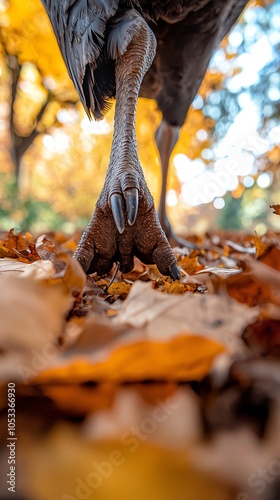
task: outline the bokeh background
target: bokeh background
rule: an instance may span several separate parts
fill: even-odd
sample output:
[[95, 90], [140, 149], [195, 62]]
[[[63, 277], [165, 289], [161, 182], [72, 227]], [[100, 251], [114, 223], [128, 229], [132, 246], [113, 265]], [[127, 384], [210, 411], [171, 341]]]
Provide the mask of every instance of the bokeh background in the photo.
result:
[[[210, 228], [257, 230], [261, 236], [269, 227], [280, 230], [280, 219], [272, 215], [268, 205], [280, 203], [280, 146], [280, 0], [259, 0], [251, 2], [238, 23], [214, 54], [204, 82], [192, 106], [171, 160], [167, 201], [170, 217], [177, 231], [183, 234], [190, 232], [201, 233]], [[0, 130], [0, 228], [7, 230], [13, 227], [36, 232], [59, 229], [70, 233], [87, 225], [102, 186], [109, 159], [112, 136], [114, 106], [102, 122], [89, 122], [84, 112], [68, 75], [46, 14], [39, 0], [0, 0]], [[153, 135], [160, 121], [160, 114], [154, 101], [139, 99], [137, 119], [137, 135], [140, 159], [151, 191], [158, 203], [160, 186], [160, 165]]]
[[[280, 446], [279, 363], [269, 353], [279, 353], [279, 250], [275, 245], [264, 262], [250, 261], [267, 269], [252, 276], [233, 277], [231, 296], [226, 295], [226, 285], [207, 281], [210, 293], [198, 311], [192, 309], [191, 318], [205, 319], [207, 327], [216, 330], [237, 324], [241, 334], [242, 315], [237, 314], [233, 301], [245, 302], [246, 318], [251, 316], [250, 305], [263, 305], [264, 330], [256, 330], [256, 341], [244, 362], [229, 379], [215, 379], [215, 385], [207, 378], [200, 383], [144, 380], [133, 384], [128, 380], [120, 386], [105, 379], [98, 382], [87, 373], [76, 381], [74, 370], [65, 371], [65, 379], [52, 383], [18, 384], [16, 401], [17, 457], [17, 493], [8, 496], [6, 478], [7, 387], [0, 384], [0, 439], [6, 439], [0, 450], [0, 500], [110, 500], [114, 498], [144, 500], [280, 500], [279, 452]], [[280, 230], [280, 217], [273, 215], [268, 205], [280, 203], [280, 0], [259, 0], [250, 3], [239, 22], [213, 56], [207, 75], [190, 111], [171, 159], [167, 201], [170, 218], [179, 234], [203, 233], [210, 228], [255, 231], [261, 236], [268, 229]], [[111, 147], [114, 105], [103, 122], [89, 122], [66, 71], [49, 22], [40, 0], [0, 0], [0, 230], [14, 227], [36, 233], [51, 230], [71, 233], [87, 224], [103, 184]], [[60, 274], [61, 299], [57, 300], [52, 288], [56, 280], [35, 285], [30, 274], [26, 282], [7, 276], [1, 278], [1, 310], [2, 342], [0, 348], [1, 366], [18, 367], [18, 355], [32, 355], [31, 365], [40, 371], [51, 357], [41, 357], [52, 344], [46, 343], [45, 335], [53, 318], [64, 319], [63, 305], [67, 298]], [[139, 152], [146, 178], [157, 203], [160, 189], [160, 165], [153, 136], [161, 118], [154, 101], [139, 99], [137, 119], [137, 133]], [[84, 348], [91, 354], [107, 343], [109, 356], [113, 338], [124, 334], [102, 323], [110, 302], [98, 302], [94, 295], [86, 303], [99, 319], [88, 328], [88, 335], [75, 349], [78, 357]], [[206, 265], [236, 265], [228, 246], [223, 256], [211, 247], [203, 256]], [[277, 457], [278, 470], [269, 476], [262, 497], [256, 492], [257, 483], [249, 484], [249, 478], [269, 469]], [[173, 406], [166, 413], [167, 417], [152, 430], [147, 426], [162, 400]], [[99, 474], [102, 488], [81, 486], [107, 462], [106, 482]], [[122, 437], [135, 433], [135, 428], [147, 429], [134, 450]], [[108, 473], [108, 459], [115, 450], [124, 457], [123, 465]], [[160, 325], [153, 327], [155, 339], [163, 335], [168, 307], [163, 306]], [[62, 241], [59, 254], [74, 249], [72, 238]], [[199, 262], [196, 256], [184, 258], [196, 273]], [[77, 311], [71, 336], [84, 319]], [[52, 242], [42, 239], [50, 256], [54, 249]], [[149, 295], [144, 307], [148, 314], [153, 305]], [[224, 324], [216, 309], [229, 316]], [[178, 319], [186, 317], [185, 301]], [[271, 347], [266, 359], [262, 345]], [[211, 298], [218, 301], [219, 307], [211, 307]], [[17, 322], [19, 330], [12, 328], [11, 318]], [[178, 318], [170, 307], [174, 323]], [[118, 371], [112, 361], [112, 374]], [[12, 250], [16, 246], [11, 232]], [[220, 373], [227, 369], [221, 362]], [[154, 366], [162, 357], [155, 356]]]

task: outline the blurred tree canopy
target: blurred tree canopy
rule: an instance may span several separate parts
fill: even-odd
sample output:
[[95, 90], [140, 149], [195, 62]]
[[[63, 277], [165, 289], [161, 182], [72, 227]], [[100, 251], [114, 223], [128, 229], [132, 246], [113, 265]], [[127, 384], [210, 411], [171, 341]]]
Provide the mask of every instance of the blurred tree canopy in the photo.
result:
[[[92, 212], [102, 185], [109, 159], [113, 124], [113, 108], [102, 122], [89, 122], [81, 106], [65, 67], [47, 16], [39, 0], [0, 0], [0, 125], [1, 129], [0, 150], [0, 177], [1, 187], [0, 226], [6, 230], [13, 226], [38, 230], [59, 227], [68, 232], [79, 226], [85, 226]], [[222, 227], [228, 220], [228, 211], [235, 210], [231, 200], [239, 199], [237, 216], [240, 226], [250, 227], [253, 217], [252, 211], [261, 218], [265, 216], [265, 204], [260, 203], [264, 187], [269, 189], [275, 176], [277, 186], [280, 179], [277, 170], [280, 160], [280, 91], [280, 58], [279, 53], [280, 1], [260, 0], [251, 4], [235, 28], [214, 55], [205, 79], [190, 111], [173, 155], [169, 183], [168, 204], [179, 208], [172, 217], [177, 223], [195, 223], [200, 213], [200, 220], [205, 222], [204, 214], [216, 219], [216, 208], [221, 208], [219, 220]], [[161, 117], [154, 102], [140, 99], [138, 108], [137, 131], [139, 153], [148, 183], [157, 202], [160, 182], [160, 167], [153, 136]], [[222, 159], [230, 158], [229, 150], [237, 145], [222, 143], [238, 120], [251, 120], [247, 109], [258, 117], [255, 129], [249, 137], [249, 142], [241, 147], [240, 166], [235, 181], [216, 189], [215, 175], [220, 171]], [[189, 197], [188, 186], [201, 181], [210, 171], [214, 187], [213, 193], [201, 201], [198, 209]], [[256, 50], [267, 50], [266, 56], [257, 63]], [[279, 203], [280, 198], [276, 188], [270, 202]], [[248, 78], [248, 73], [252, 74], [255, 69], [256, 78]], [[206, 229], [201, 222], [197, 229]], [[198, 184], [200, 191], [204, 192], [204, 186]], [[243, 160], [245, 164], [244, 175], [242, 171]]]

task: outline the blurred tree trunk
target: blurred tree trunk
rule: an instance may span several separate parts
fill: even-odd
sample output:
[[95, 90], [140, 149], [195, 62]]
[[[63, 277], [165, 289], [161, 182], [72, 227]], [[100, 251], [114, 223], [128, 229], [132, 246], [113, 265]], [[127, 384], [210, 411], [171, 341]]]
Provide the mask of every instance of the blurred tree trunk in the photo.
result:
[[15, 104], [21, 68], [17, 56], [6, 54], [8, 66], [11, 76], [11, 95], [10, 118], [10, 129], [11, 145], [10, 154], [13, 161], [16, 185], [18, 188], [19, 184], [20, 172], [23, 156], [28, 149], [33, 143], [36, 138], [40, 133], [37, 126], [43, 116], [50, 99], [50, 92], [48, 95], [37, 116], [32, 130], [29, 135], [23, 136], [18, 133], [15, 122]]

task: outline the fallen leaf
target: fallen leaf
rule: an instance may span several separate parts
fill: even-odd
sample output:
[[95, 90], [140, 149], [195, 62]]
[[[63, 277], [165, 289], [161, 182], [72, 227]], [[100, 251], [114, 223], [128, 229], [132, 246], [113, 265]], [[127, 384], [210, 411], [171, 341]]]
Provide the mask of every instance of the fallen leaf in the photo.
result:
[[87, 354], [71, 357], [67, 356], [67, 360], [63, 360], [63, 355], [56, 359], [52, 365], [38, 375], [33, 382], [40, 383], [68, 380], [79, 382], [84, 380], [105, 381], [111, 380], [116, 382], [127, 381], [139, 381], [147, 379], [160, 380], [195, 380], [203, 377], [210, 371], [214, 358], [226, 350], [223, 346], [212, 340], [197, 336], [180, 334], [168, 341], [141, 341], [127, 342], [109, 353], [103, 361], [99, 362], [95, 361], [96, 356], [91, 356], [89, 349]]
[[226, 240], [226, 245], [227, 245], [234, 250], [240, 253], [244, 253], [255, 254], [256, 252], [255, 248], [251, 247], [252, 246], [245, 247], [241, 245], [236, 243], [229, 240]]
[[187, 256], [183, 256], [179, 257], [178, 262], [179, 267], [183, 269], [187, 274], [192, 275], [203, 269], [204, 269], [204, 265], [199, 263], [198, 256], [191, 257]]
[[0, 277], [1, 277], [6, 273], [13, 274], [17, 274], [24, 271], [24, 270], [30, 265], [19, 261], [15, 259], [6, 258], [2, 258], [1, 260], [0, 258]]
[[11, 229], [7, 235], [5, 239], [0, 241], [0, 257], [17, 257], [15, 250], [20, 252], [25, 250], [28, 248], [28, 244], [30, 236], [30, 233], [24, 234], [20, 234], [16, 235], [14, 232], [14, 229]]
[[[185, 498], [189, 500], [207, 499], [224, 500], [232, 500], [232, 487], [222, 479], [217, 479], [204, 472], [200, 472], [198, 468], [190, 464], [188, 453], [178, 453], [173, 450], [169, 450], [145, 441], [146, 436], [141, 440], [127, 430], [127, 439], [122, 436], [118, 439], [107, 439], [90, 441], [81, 435], [78, 427], [65, 422], [54, 423], [49, 431], [38, 438], [32, 437], [29, 442], [25, 437], [23, 444], [25, 451], [21, 464], [26, 470], [23, 479], [27, 498], [36, 498], [36, 500], [47, 500], [54, 499], [69, 500], [83, 498], [89, 500], [104, 500], [115, 498], [118, 491], [118, 497], [124, 500], [140, 500], [144, 499], [149, 500], [181, 500]], [[111, 465], [110, 460], [114, 455], [116, 464]]]
[[254, 241], [256, 250], [256, 258], [262, 257], [262, 256], [266, 254], [266, 253], [271, 247], [272, 246], [266, 243], [255, 233], [254, 237]]
[[132, 287], [126, 301], [122, 304], [118, 314], [112, 321], [117, 324], [126, 323], [137, 328], [144, 328], [149, 339], [160, 339], [169, 338], [181, 331], [185, 331], [191, 334], [203, 335], [223, 344], [232, 352], [244, 349], [244, 344], [240, 337], [242, 330], [257, 317], [259, 312], [258, 308], [252, 309], [231, 299], [225, 295], [190, 294], [179, 296], [168, 294], [160, 294], [153, 290], [149, 283], [136, 282]]
[[246, 343], [255, 354], [264, 355], [280, 356], [280, 321], [268, 319], [264, 320], [259, 320], [247, 326], [245, 330], [242, 335], [242, 337]]
[[280, 205], [278, 204], [274, 204], [276, 205], [269, 205], [271, 206], [269, 207], [273, 209], [273, 214], [280, 215]]
[[56, 276], [61, 278], [67, 289], [70, 293], [76, 297], [80, 294], [85, 286], [86, 282], [86, 276], [82, 268], [76, 259], [72, 258], [67, 260], [67, 266], [65, 270], [59, 275]]
[[280, 271], [280, 249], [276, 246], [271, 246], [258, 260], [263, 263], [279, 271]]
[[280, 304], [280, 250], [276, 247], [271, 247], [257, 260], [249, 257], [243, 259], [243, 265], [246, 270], [242, 275], [236, 277], [234, 276], [230, 277], [227, 283], [227, 290], [230, 296], [231, 296], [240, 302], [248, 304], [251, 307], [258, 305], [263, 305], [269, 301], [275, 304]]
[[61, 384], [57, 383], [51, 385], [46, 383], [42, 387], [43, 392], [57, 404], [59, 408], [61, 408], [65, 411], [69, 411], [73, 414], [82, 415], [91, 413], [99, 409], [107, 409], [111, 408], [115, 396], [116, 386], [112, 383], [105, 382], [97, 384], [85, 381], [85, 384], [77, 384], [65, 383]]
[[41, 256], [38, 254], [37, 249], [35, 243], [30, 242], [27, 249], [23, 252], [21, 252], [15, 249], [14, 250], [15, 255], [18, 257], [21, 262], [33, 262], [41, 259]]
[[62, 335], [65, 323], [65, 316], [73, 304], [75, 299], [72, 294], [73, 288], [78, 289], [82, 284], [81, 274], [85, 275], [77, 262], [70, 262], [64, 276], [55, 279], [55, 271], [52, 263], [48, 261], [37, 261], [32, 264], [24, 264], [24, 268], [18, 274], [10, 275], [5, 271], [1, 277], [1, 288], [6, 291], [0, 295], [0, 349], [1, 353], [0, 380], [18, 380], [25, 383], [47, 365], [59, 352], [58, 338]]
[[140, 277], [146, 270], [146, 265], [145, 265], [136, 257], [134, 257], [134, 266], [133, 270], [129, 273], [125, 274], [123, 274], [123, 277], [127, 280], [134, 281]]
[[129, 290], [130, 290], [131, 286], [130, 284], [124, 281], [120, 282], [116, 282], [112, 283], [108, 289], [108, 293], [112, 295], [117, 295], [128, 294]]
[[38, 253], [41, 258], [42, 259], [55, 261], [55, 255], [59, 253], [54, 242], [46, 237], [46, 235], [42, 235], [37, 238], [35, 245], [36, 243], [36, 248]]
[[166, 282], [165, 284], [165, 288], [168, 293], [171, 294], [182, 294], [186, 292], [187, 286], [179, 281], [178, 280], [171, 283]]
[[209, 267], [197, 272], [196, 275], [201, 274], [210, 273], [221, 278], [226, 279], [230, 276], [235, 275], [242, 273], [243, 270], [239, 268], [238, 269], [234, 268], [229, 268]]

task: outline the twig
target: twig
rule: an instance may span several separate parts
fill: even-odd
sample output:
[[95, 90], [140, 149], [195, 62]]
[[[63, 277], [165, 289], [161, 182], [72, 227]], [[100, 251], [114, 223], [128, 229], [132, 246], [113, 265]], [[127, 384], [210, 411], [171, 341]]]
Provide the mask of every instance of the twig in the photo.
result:
[[116, 262], [116, 267], [112, 277], [108, 285], [105, 287], [104, 292], [107, 293], [108, 293], [108, 290], [114, 281], [118, 272], [120, 267], [120, 263], [118, 262]]

